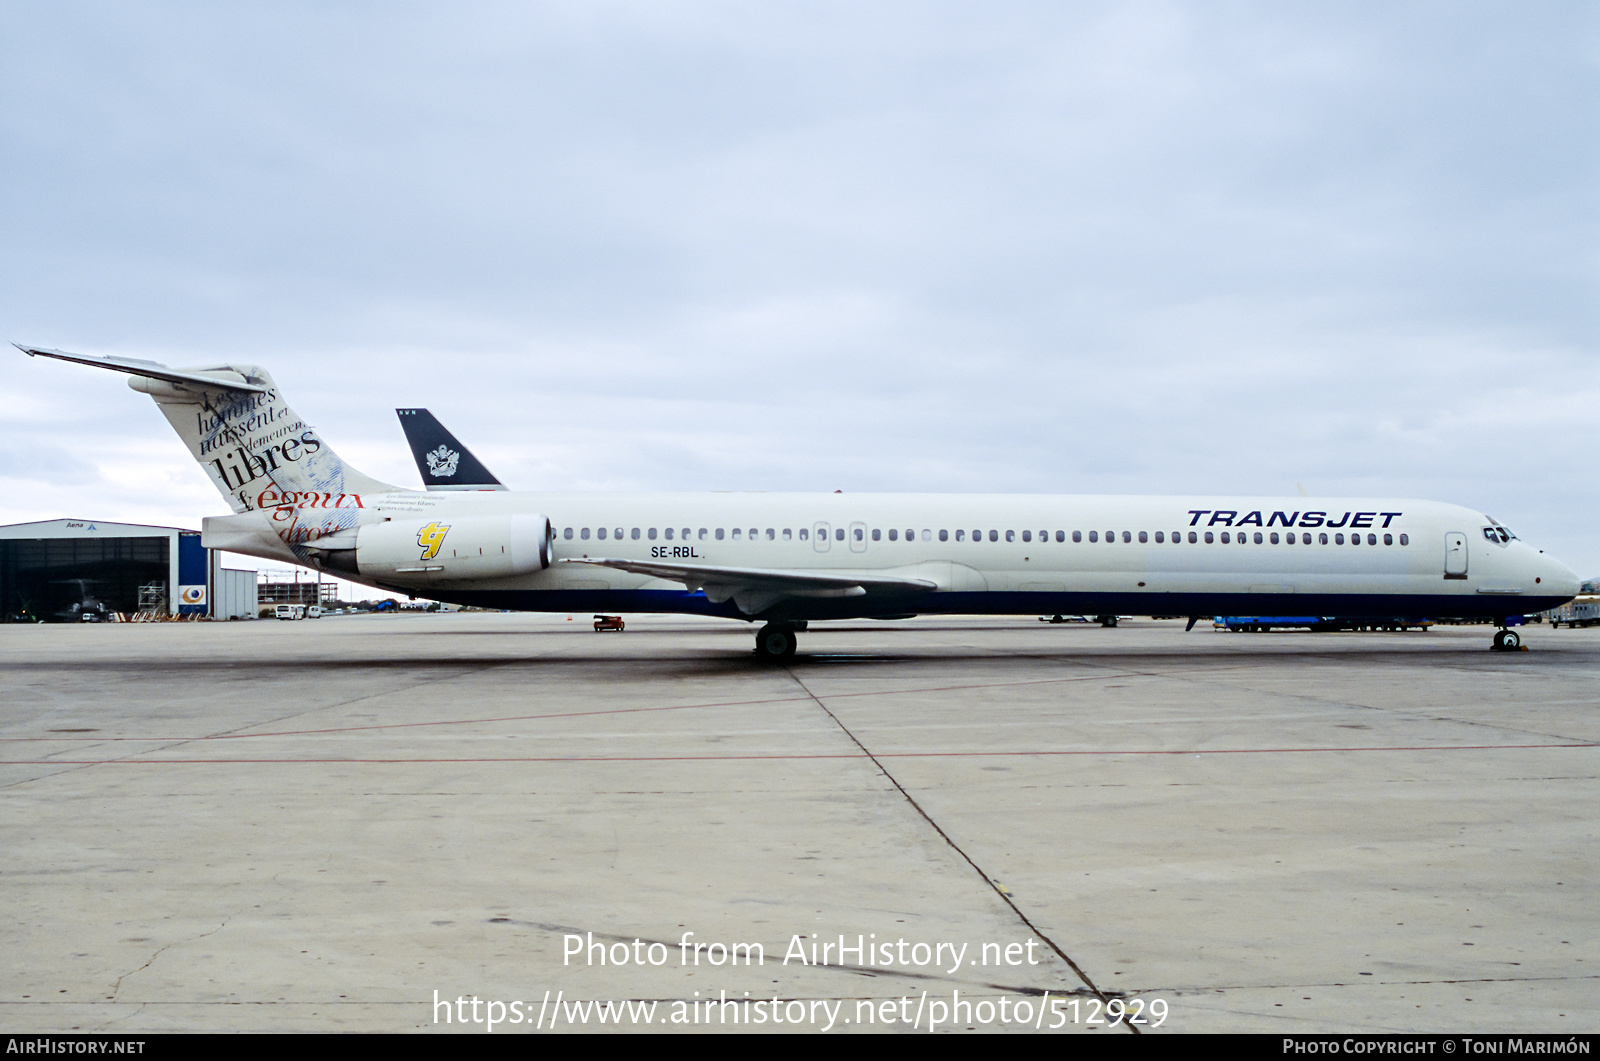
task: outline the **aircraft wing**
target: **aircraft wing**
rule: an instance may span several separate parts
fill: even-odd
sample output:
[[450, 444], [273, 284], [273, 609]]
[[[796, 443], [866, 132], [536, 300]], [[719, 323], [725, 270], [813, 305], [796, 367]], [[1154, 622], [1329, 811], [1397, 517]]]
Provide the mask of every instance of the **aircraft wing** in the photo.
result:
[[759, 614], [785, 598], [847, 597], [876, 593], [930, 592], [937, 589], [937, 583], [928, 580], [870, 573], [830, 574], [781, 570], [738, 568], [605, 558], [567, 558], [557, 562], [601, 566], [683, 583], [689, 591], [703, 590], [708, 600], [716, 604], [730, 599], [747, 615]]

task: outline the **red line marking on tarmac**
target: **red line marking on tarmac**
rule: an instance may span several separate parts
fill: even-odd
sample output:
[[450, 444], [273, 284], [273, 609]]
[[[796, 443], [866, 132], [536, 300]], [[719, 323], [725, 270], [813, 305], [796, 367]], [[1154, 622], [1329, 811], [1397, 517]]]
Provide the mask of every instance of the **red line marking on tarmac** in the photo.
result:
[[[768, 699], [584, 711], [489, 718], [458, 719], [270, 732], [181, 737], [51, 736], [27, 737], [0, 737], [0, 743], [54, 741], [121, 742], [180, 742], [326, 734], [390, 729], [480, 724], [631, 713], [653, 712], [800, 702], [813, 702], [809, 696]], [[834, 699], [867, 696], [886, 696], [996, 688], [1008, 688], [1047, 684], [1105, 680], [1138, 676], [1134, 674], [1113, 674], [999, 683], [829, 694], [819, 699]]]
[[[156, 765], [199, 764], [324, 764], [483, 763], [693, 762], [864, 759], [870, 757], [862, 753], [821, 753], [817, 754], [767, 754], [696, 756], [599, 756], [478, 758], [470, 757], [418, 758], [287, 758], [257, 759], [129, 758], [105, 760], [70, 760], [60, 759], [0, 761], [2, 765]], [[1523, 750], [1600, 747], [1600, 743], [1564, 743], [1550, 744], [1426, 746], [1191, 749], [1171, 750], [1071, 750], [948, 752], [905, 752], [875, 753], [878, 759], [902, 758], [1047, 757], [1072, 756], [1152, 756], [1443, 751], [1494, 750]]]

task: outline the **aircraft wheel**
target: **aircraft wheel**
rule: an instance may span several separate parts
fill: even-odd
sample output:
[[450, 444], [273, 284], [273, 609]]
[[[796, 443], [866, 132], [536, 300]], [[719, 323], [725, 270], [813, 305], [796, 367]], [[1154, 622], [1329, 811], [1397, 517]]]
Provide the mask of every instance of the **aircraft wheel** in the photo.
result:
[[797, 646], [797, 636], [791, 628], [774, 624], [768, 624], [759, 631], [756, 637], [756, 652], [761, 658], [775, 662], [789, 659], [794, 656]]

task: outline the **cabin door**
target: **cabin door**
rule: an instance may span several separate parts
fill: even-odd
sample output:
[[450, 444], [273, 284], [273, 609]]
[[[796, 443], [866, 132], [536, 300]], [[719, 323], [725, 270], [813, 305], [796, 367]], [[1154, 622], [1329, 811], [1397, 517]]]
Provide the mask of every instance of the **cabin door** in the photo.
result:
[[1468, 569], [1467, 536], [1460, 532], [1451, 532], [1446, 534], [1445, 541], [1446, 548], [1444, 577], [1448, 579], [1466, 579]]
[[851, 552], [864, 552], [867, 548], [867, 528], [865, 522], [852, 522], [849, 528], [849, 541]]
[[831, 531], [830, 524], [826, 522], [816, 522], [813, 528], [813, 542], [815, 551], [826, 552], [830, 550], [831, 544]]

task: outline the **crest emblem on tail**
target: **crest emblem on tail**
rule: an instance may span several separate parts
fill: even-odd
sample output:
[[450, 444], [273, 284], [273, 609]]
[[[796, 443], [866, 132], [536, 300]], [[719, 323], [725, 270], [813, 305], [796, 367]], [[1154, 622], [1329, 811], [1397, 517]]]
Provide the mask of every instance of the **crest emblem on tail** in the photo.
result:
[[460, 453], [448, 449], [445, 445], [441, 445], [436, 449], [425, 454], [431, 475], [438, 477], [452, 477], [457, 469]]

